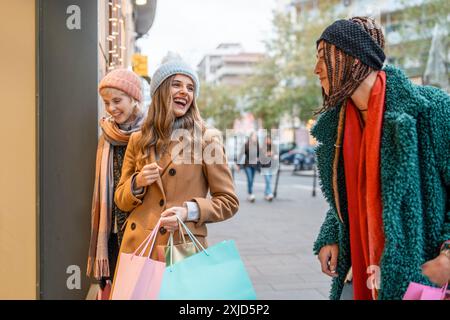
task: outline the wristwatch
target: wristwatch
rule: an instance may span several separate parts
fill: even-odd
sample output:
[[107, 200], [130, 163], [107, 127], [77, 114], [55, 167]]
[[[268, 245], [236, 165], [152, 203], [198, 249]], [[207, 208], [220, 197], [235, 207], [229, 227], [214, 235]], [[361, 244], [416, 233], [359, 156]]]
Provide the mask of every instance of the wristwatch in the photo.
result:
[[446, 257], [450, 259], [450, 240], [449, 240], [445, 242], [444, 242], [441, 248], [441, 253], [443, 253]]

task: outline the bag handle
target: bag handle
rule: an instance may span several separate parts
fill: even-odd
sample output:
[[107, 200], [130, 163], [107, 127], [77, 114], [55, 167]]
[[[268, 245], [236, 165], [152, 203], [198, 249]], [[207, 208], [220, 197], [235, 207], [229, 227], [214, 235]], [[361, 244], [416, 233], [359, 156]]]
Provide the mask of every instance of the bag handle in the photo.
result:
[[[178, 225], [179, 235], [179, 242], [183, 242], [183, 244], [186, 244], [186, 242], [183, 230], [182, 231], [181, 224], [178, 222], [180, 221], [177, 221]], [[173, 232], [170, 232], [170, 233], [166, 246], [169, 247], [171, 242], [170, 243], [172, 237], [172, 245], [173, 243]]]
[[[173, 237], [174, 237], [173, 232], [170, 232], [169, 238], [167, 244], [168, 249], [170, 253], [170, 259], [169, 266], [172, 266], [173, 258], [173, 246], [174, 248]], [[179, 234], [179, 238], [182, 238], [182, 241], [184, 245], [186, 245], [186, 241], [184, 235], [183, 229], [179, 221], [177, 221], [178, 223], [179, 229], [178, 227]], [[200, 250], [195, 242], [193, 242], [194, 246], [196, 247], [197, 251], [201, 251]], [[181, 239], [179, 239], [179, 242], [181, 242]]]
[[[179, 238], [181, 238], [184, 245], [185, 243], [186, 245], [186, 241], [182, 226], [181, 225], [179, 221], [176, 222], [178, 222]], [[180, 239], [179, 240], [181, 243]]]
[[446, 298], [447, 294], [450, 294], [450, 290], [448, 291], [447, 292], [448, 286], [448, 281], [442, 288], [443, 296], [444, 300]]
[[[192, 233], [187, 227], [178, 215], [177, 219], [179, 223], [179, 230], [182, 234], [182, 229], [184, 228], [187, 234], [198, 251], [204, 252], [208, 257], [210, 255], [209, 254], [205, 248], [204, 248], [200, 242]], [[169, 241], [170, 259], [169, 268], [170, 272], [172, 272], [173, 260], [173, 233], [171, 233], [169, 237]], [[200, 246], [202, 250], [200, 250], [199, 246]], [[184, 240], [184, 236], [183, 234], [183, 238]]]
[[[205, 252], [206, 255], [210, 255], [200, 242], [192, 233], [179, 216], [177, 216], [177, 218], [179, 222], [186, 232], [189, 237], [192, 241], [196, 247], [198, 251], [201, 251]], [[199, 245], [202, 250], [199, 249]], [[198, 244], [198, 247], [197, 245]]]
[[138, 255], [142, 257], [143, 256], [151, 241], [152, 240], [153, 240], [152, 243], [151, 248], [149, 252], [149, 258], [150, 258], [155, 242], [158, 230], [159, 230], [160, 225], [160, 221], [159, 219], [156, 225], [150, 234], [144, 240], [138, 247], [133, 254], [134, 257], [141, 247], [142, 249]]

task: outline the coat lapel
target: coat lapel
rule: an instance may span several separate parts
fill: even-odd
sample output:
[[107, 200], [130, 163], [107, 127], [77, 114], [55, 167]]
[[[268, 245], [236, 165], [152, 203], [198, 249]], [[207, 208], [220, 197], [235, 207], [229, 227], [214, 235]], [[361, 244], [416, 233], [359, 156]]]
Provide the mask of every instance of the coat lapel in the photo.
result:
[[[161, 192], [165, 199], [165, 194], [163, 186], [161, 176], [162, 178], [162, 172], [164, 171], [161, 171], [161, 173], [159, 177], [158, 177], [156, 181], [157, 185], [160, 189]], [[159, 166], [159, 162], [157, 160], [156, 162], [155, 147], [151, 147], [150, 150], [150, 163], [157, 162]]]
[[165, 194], [164, 191], [164, 187], [163, 180], [168, 171], [168, 169], [175, 159], [172, 158], [172, 154], [173, 148], [177, 146], [178, 142], [174, 141], [172, 141], [169, 145], [168, 151], [164, 153], [164, 155], [158, 160], [156, 160], [156, 156], [155, 149], [154, 147], [151, 148], [150, 157], [150, 163], [155, 162], [159, 163], [158, 164], [162, 169], [160, 173], [160, 177], [158, 177], [157, 184], [163, 194]]
[[164, 153], [164, 155], [158, 160], [158, 164], [160, 165], [163, 170], [161, 172], [161, 177], [162, 177], [166, 174], [167, 170], [171, 164], [172, 164], [174, 159], [172, 159], [172, 151], [175, 146], [178, 143], [174, 141], [171, 141], [168, 148], [168, 151]]
[[[400, 219], [408, 219], [409, 215], [415, 212], [422, 212], [422, 196], [416, 191], [420, 189], [420, 183], [419, 142], [417, 128], [417, 115], [424, 103], [416, 93], [416, 89], [413, 85], [399, 69], [388, 66], [385, 69], [387, 75], [386, 100], [386, 109], [383, 120], [383, 128], [381, 144], [381, 179], [383, 210], [383, 221], [386, 237], [403, 234], [404, 230], [392, 229], [403, 224], [395, 223]], [[415, 221], [415, 225], [420, 225], [419, 221]]]
[[[345, 200], [346, 199], [345, 186], [343, 176], [343, 170], [340, 170], [336, 173], [334, 171], [334, 162], [336, 151], [340, 151], [341, 148], [336, 147], [336, 143], [338, 132], [339, 121], [342, 107], [336, 107], [320, 115], [315, 125], [312, 129], [311, 133], [317, 140], [319, 142], [316, 148], [316, 152], [318, 164], [317, 165], [321, 182], [321, 188], [323, 194], [334, 210], [337, 219], [342, 222], [343, 218], [342, 213], [345, 213], [346, 209]], [[337, 208], [336, 197], [337, 195], [333, 187], [335, 183], [339, 192], [339, 199], [344, 201], [339, 201], [339, 209]], [[342, 168], [342, 156], [338, 159], [341, 164], [338, 168]]]

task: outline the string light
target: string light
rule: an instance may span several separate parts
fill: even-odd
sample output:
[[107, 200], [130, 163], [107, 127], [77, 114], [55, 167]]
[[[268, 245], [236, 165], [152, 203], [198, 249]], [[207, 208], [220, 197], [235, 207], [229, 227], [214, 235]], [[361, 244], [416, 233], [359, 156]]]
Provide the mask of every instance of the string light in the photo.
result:
[[109, 50], [108, 48], [109, 59], [107, 69], [110, 70], [123, 66], [124, 62], [124, 57], [126, 53], [127, 47], [122, 43], [123, 35], [125, 31], [125, 22], [123, 16], [122, 7], [125, 7], [124, 0], [109, 0], [108, 4], [109, 6], [109, 15], [108, 19], [109, 25], [109, 29], [107, 38], [106, 38], [109, 43]]

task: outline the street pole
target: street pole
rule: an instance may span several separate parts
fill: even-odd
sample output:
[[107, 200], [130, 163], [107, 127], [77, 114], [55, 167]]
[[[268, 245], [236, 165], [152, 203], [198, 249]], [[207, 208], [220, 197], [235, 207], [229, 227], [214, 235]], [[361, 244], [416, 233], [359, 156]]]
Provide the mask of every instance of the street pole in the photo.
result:
[[314, 164], [313, 177], [313, 186], [312, 197], [316, 197], [316, 176], [317, 178], [316, 169], [316, 164]]
[[279, 177], [281, 169], [281, 165], [279, 165], [279, 167], [277, 171], [275, 184], [274, 193], [274, 198], [278, 197], [277, 196], [277, 191], [279, 179]]
[[231, 168], [232, 178], [234, 182], [235, 180], [235, 164], [232, 164]]
[[238, 164], [238, 158], [237, 149], [238, 151], [237, 144], [237, 137], [235, 133], [233, 137], [234, 143], [233, 159], [232, 172], [232, 177], [234, 182], [235, 176], [235, 168]]

